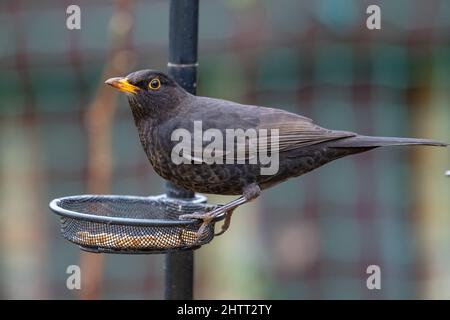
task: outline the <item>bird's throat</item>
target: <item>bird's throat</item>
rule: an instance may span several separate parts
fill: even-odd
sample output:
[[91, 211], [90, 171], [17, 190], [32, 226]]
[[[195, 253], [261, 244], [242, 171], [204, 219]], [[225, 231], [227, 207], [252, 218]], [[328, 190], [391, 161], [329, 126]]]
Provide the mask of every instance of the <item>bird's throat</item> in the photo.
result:
[[138, 128], [140, 122], [145, 120], [151, 116], [150, 111], [141, 104], [136, 98], [132, 96], [128, 96], [128, 101], [131, 109], [135, 124]]

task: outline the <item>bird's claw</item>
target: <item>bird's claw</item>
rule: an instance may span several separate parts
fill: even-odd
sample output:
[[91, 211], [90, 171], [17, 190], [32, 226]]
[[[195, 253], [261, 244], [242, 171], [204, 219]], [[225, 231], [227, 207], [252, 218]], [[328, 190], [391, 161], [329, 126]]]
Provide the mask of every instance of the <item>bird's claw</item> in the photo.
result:
[[227, 231], [230, 226], [231, 222], [231, 218], [234, 212], [234, 209], [232, 209], [228, 211], [227, 210], [224, 223], [222, 225], [221, 229], [217, 234], [216, 232], [215, 236], [219, 236], [223, 234]]
[[204, 213], [195, 212], [191, 214], [184, 214], [179, 216], [179, 219], [184, 220], [188, 220], [195, 219], [202, 220], [203, 222], [199, 228], [196, 234], [197, 239], [194, 244], [198, 244], [201, 240], [204, 235], [205, 237], [205, 232], [208, 226], [214, 218], [214, 215], [212, 215], [208, 212]]
[[[205, 231], [208, 226], [215, 218], [224, 213], [223, 208], [221, 211], [220, 207], [216, 207], [202, 213], [196, 212], [189, 214], [180, 215], [178, 219], [185, 220], [196, 219], [204, 221], [199, 228], [197, 232], [197, 239], [196, 243], [200, 242], [202, 236], [204, 236]], [[222, 229], [214, 235], [217, 236], [221, 235], [227, 231], [230, 225], [231, 219], [234, 209], [229, 209], [231, 210], [225, 211], [226, 216], [224, 224], [222, 225]]]
[[222, 228], [219, 232], [215, 233], [215, 236], [219, 236], [223, 234], [227, 231], [227, 228]]

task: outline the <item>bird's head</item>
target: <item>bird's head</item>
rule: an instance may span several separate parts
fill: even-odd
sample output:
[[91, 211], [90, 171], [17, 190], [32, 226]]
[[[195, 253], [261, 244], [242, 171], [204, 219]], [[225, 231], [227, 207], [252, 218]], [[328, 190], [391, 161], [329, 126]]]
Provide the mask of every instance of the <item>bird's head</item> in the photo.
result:
[[169, 115], [177, 108], [181, 101], [189, 95], [186, 91], [167, 75], [161, 72], [152, 70], [141, 70], [132, 73], [124, 77], [119, 77], [108, 79], [105, 83], [117, 89], [126, 93], [128, 98], [129, 103], [136, 121], [147, 118], [148, 117], [158, 119]]

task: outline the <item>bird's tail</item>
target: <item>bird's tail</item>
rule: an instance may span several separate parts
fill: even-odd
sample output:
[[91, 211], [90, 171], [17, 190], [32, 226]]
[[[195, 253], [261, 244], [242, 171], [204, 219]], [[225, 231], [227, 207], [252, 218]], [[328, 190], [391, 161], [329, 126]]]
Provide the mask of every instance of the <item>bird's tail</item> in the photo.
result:
[[366, 136], [356, 135], [356, 136], [330, 141], [328, 145], [329, 147], [344, 148], [372, 148], [386, 146], [395, 146], [418, 145], [438, 146], [443, 147], [448, 146], [448, 144], [434, 140], [426, 139], [406, 138], [392, 137], [388, 137]]

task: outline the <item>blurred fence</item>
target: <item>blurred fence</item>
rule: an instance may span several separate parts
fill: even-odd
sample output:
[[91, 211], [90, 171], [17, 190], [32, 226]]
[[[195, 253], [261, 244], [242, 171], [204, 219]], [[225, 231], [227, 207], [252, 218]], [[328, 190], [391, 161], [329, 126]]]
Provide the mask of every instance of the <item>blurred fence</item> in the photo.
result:
[[[448, 150], [391, 148], [368, 153], [337, 161], [299, 179], [295, 179], [264, 193], [260, 200], [239, 210], [230, 231], [197, 253], [197, 298], [388, 298], [449, 297], [450, 264], [448, 223], [450, 182], [442, 176], [449, 163]], [[449, 141], [450, 133], [450, 1], [363, 1], [349, 0], [287, 1], [246, 1], [200, 1], [199, 94], [287, 109], [311, 117], [322, 126], [379, 135], [420, 136]], [[104, 80], [105, 65], [115, 43], [109, 32], [116, 7], [113, 1], [22, 1], [0, 2], [0, 296], [8, 298], [69, 298], [77, 296], [65, 287], [67, 265], [79, 263], [79, 249], [60, 238], [57, 219], [47, 209], [48, 201], [55, 197], [88, 192], [88, 165], [87, 112]], [[112, 162], [111, 193], [144, 195], [163, 193], [161, 179], [154, 174], [140, 146], [126, 101], [121, 96], [114, 118], [112, 138]], [[163, 298], [162, 256], [106, 256], [101, 298]], [[134, 69], [149, 68], [165, 70], [168, 46], [168, 1], [135, 1], [131, 35], [127, 48], [134, 53]], [[73, 2], [82, 8], [82, 29], [70, 31], [65, 28], [66, 7]], [[370, 31], [365, 27], [366, 9], [369, 4], [381, 5], [382, 30]], [[366, 287], [366, 269], [372, 263], [382, 268], [382, 291], [369, 291]], [[210, 200], [224, 202], [224, 198], [211, 195]]]

